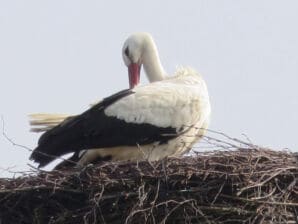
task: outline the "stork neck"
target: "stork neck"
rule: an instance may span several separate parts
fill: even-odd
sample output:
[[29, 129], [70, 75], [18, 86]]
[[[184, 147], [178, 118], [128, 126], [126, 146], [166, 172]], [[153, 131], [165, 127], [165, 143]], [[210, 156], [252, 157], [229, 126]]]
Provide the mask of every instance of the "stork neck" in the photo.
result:
[[160, 61], [157, 49], [152, 39], [151, 41], [149, 41], [144, 50], [143, 57], [143, 63], [144, 69], [148, 78], [150, 82], [154, 82], [163, 80], [165, 78], [166, 74]]

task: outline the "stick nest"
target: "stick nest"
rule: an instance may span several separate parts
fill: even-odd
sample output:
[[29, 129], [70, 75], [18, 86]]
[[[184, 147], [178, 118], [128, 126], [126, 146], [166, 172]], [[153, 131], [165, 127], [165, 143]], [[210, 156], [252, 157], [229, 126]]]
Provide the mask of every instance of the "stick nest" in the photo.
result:
[[194, 156], [179, 158], [170, 158], [151, 163], [146, 161], [137, 163], [129, 162], [110, 162], [94, 165], [90, 165], [82, 169], [76, 168], [70, 170], [32, 173], [13, 179], [0, 179], [0, 223], [123, 223], [298, 223], [298, 167], [297, 156], [292, 153], [257, 148], [243, 149], [198, 153]]

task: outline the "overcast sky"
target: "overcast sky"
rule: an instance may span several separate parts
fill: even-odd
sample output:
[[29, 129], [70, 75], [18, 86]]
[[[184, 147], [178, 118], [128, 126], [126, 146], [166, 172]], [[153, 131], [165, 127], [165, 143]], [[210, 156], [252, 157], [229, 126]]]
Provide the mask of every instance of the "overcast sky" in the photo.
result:
[[[289, 148], [293, 151], [297, 150], [298, 98], [298, 31], [297, 27], [298, 15], [298, 1], [251, 0], [247, 1], [223, 0], [162, 1], [158, 0], [142, 1], [86, 1], [68, 0], [28, 1], [0, 0], [0, 112], [5, 122], [5, 133], [16, 143], [32, 148], [36, 146], [39, 135], [29, 132], [27, 114], [38, 112], [61, 112], [75, 114], [87, 109], [89, 103], [128, 87], [127, 70], [122, 61], [121, 50], [125, 38], [132, 32], [141, 31], [150, 32], [156, 40], [163, 65], [170, 75], [174, 73], [176, 66], [183, 65], [191, 66], [202, 74], [208, 85], [212, 107], [211, 129], [225, 132], [231, 136], [240, 137], [244, 133], [256, 144], [279, 149]], [[1, 134], [0, 139], [0, 176], [11, 175], [4, 169], [17, 170], [28, 170], [28, 159], [30, 152], [11, 144]], [[146, 82], [143, 75], [141, 81]]]

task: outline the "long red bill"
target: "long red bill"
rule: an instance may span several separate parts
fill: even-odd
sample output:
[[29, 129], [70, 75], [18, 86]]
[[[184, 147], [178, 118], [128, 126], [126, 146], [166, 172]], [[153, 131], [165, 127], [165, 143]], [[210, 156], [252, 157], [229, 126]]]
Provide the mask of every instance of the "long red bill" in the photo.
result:
[[140, 80], [140, 74], [141, 66], [136, 63], [131, 63], [128, 67], [129, 79], [129, 83], [130, 89], [134, 88], [135, 86], [139, 84]]

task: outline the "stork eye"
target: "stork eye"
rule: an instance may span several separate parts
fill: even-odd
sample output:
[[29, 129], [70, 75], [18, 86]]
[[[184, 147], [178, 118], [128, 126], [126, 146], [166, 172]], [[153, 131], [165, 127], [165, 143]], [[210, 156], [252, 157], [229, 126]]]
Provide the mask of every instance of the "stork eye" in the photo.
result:
[[124, 52], [127, 57], [129, 57], [129, 50], [127, 46]]

